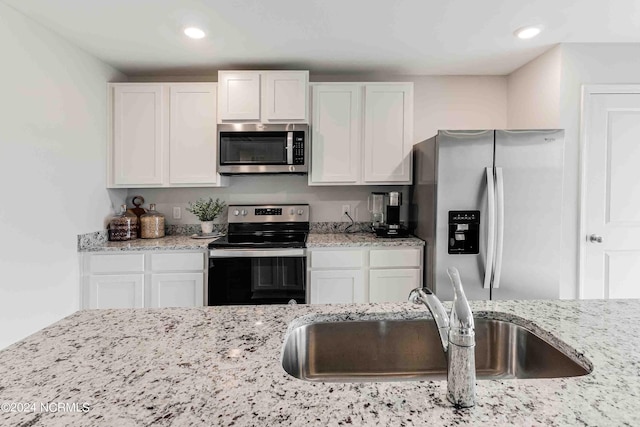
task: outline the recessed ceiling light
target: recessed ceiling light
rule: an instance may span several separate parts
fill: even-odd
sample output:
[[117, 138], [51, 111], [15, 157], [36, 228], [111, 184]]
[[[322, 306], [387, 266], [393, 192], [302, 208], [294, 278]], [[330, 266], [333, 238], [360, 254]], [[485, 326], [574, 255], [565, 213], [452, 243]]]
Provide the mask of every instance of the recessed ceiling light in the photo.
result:
[[513, 33], [519, 38], [522, 39], [529, 39], [534, 37], [538, 35], [542, 30], [542, 26], [538, 25], [536, 26], [528, 26], [520, 28]]
[[189, 27], [184, 29], [184, 34], [191, 38], [196, 39], [200, 39], [205, 37], [205, 32], [202, 30], [198, 28], [194, 27]]

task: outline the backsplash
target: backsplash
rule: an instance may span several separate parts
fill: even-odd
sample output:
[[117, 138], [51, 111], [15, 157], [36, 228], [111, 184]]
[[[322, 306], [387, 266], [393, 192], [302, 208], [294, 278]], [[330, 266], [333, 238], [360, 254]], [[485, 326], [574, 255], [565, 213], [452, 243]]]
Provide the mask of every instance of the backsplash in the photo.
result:
[[[230, 176], [230, 187], [218, 188], [166, 188], [132, 189], [128, 190], [127, 203], [132, 207], [131, 200], [135, 195], [142, 195], [145, 200], [144, 208], [148, 208], [149, 203], [155, 203], [158, 211], [165, 215], [167, 224], [178, 225], [186, 225], [198, 223], [197, 217], [186, 211], [189, 202], [193, 202], [199, 198], [219, 198], [227, 204], [283, 204], [306, 203], [310, 205], [310, 222], [351, 222], [342, 212], [343, 205], [349, 205], [353, 219], [357, 222], [366, 222], [370, 220], [367, 204], [367, 200], [371, 192], [399, 191], [403, 193], [403, 204], [400, 218], [405, 218], [402, 212], [408, 212], [408, 186], [308, 186], [308, 176], [274, 175], [262, 175], [260, 176]], [[179, 207], [181, 211], [181, 219], [173, 219], [173, 207]], [[215, 222], [226, 220], [226, 211]]]

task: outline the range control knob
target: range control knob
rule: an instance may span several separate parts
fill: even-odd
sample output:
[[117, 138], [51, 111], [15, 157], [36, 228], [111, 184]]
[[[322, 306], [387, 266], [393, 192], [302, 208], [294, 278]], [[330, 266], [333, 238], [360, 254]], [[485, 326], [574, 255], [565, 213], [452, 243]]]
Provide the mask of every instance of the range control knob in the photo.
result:
[[297, 213], [298, 215], [302, 215], [304, 212], [304, 210], [302, 209], [298, 209]]
[[237, 209], [236, 208], [233, 212], [234, 217], [235, 216], [238, 216], [240, 213], [241, 212]]
[[249, 212], [245, 209], [242, 209], [241, 214], [242, 216], [246, 216], [248, 213]]
[[291, 208], [289, 213], [291, 214], [289, 215], [294, 215], [295, 213], [295, 209], [293, 208]]

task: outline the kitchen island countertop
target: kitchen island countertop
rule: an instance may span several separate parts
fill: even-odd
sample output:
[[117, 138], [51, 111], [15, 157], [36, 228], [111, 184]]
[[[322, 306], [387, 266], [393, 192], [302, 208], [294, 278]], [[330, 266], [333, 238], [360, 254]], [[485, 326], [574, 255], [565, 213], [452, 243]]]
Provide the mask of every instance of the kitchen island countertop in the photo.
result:
[[[283, 425], [529, 425], [640, 425], [640, 300], [584, 301], [485, 301], [472, 303], [474, 312], [495, 311], [528, 319], [575, 348], [577, 357], [585, 357], [595, 366], [592, 374], [574, 378], [523, 380], [480, 380], [477, 384], [477, 405], [467, 410], [454, 409], [445, 399], [446, 381], [419, 381], [362, 383], [314, 383], [297, 380], [283, 371], [280, 361], [283, 342], [291, 322], [300, 324], [319, 317], [325, 320], [380, 317], [411, 318], [427, 316], [424, 308], [407, 303], [335, 305], [261, 306], [102, 310], [79, 311], [0, 352], [0, 401], [3, 405], [0, 425], [69, 425], [98, 426]], [[35, 411], [14, 412], [6, 410], [9, 402], [36, 403]], [[83, 410], [41, 410], [41, 403], [76, 404]]]

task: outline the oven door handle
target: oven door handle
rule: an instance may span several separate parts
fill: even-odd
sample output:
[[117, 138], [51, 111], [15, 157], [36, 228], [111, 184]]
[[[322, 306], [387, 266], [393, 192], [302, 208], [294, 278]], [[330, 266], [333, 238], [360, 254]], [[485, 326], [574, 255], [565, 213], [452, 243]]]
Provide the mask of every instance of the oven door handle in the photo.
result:
[[209, 251], [209, 258], [249, 258], [272, 257], [302, 257], [306, 256], [306, 250], [303, 248], [294, 248], [290, 249], [262, 249], [258, 250], [244, 249], [213, 249]]

